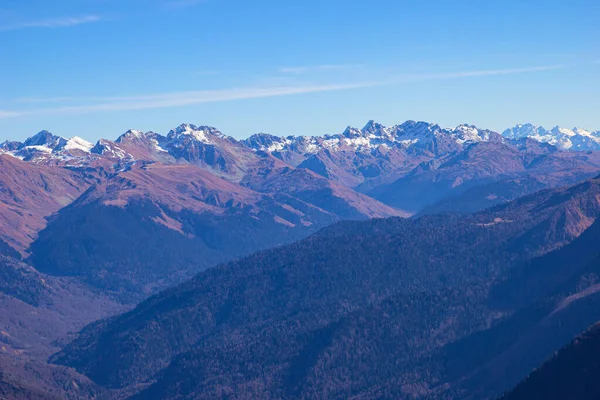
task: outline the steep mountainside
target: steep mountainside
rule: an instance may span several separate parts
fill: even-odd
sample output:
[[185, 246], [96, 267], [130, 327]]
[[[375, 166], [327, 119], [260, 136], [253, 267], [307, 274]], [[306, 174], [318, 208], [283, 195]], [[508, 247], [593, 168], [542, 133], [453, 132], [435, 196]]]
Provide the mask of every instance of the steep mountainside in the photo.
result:
[[338, 187], [319, 176], [304, 170], [289, 169], [287, 173], [276, 171], [271, 178], [268, 171], [251, 182], [260, 192], [221, 178], [199, 167], [188, 164], [143, 164], [139, 163], [91, 188], [74, 203], [54, 216], [32, 245], [30, 261], [41, 272], [61, 276], [77, 276], [96, 286], [133, 296], [142, 295], [181, 281], [204, 268], [262, 249], [291, 242], [342, 218], [363, 219], [375, 216], [390, 216], [402, 213], [344, 187]]
[[[528, 306], [502, 307], [491, 302], [490, 291], [509, 274], [524, 267], [522, 263], [536, 255], [542, 255], [572, 241], [594, 223], [600, 212], [600, 180], [591, 180], [572, 187], [545, 191], [469, 217], [433, 216], [413, 220], [393, 219], [338, 223], [298, 243], [263, 252], [202, 273], [189, 282], [148, 299], [131, 312], [86, 328], [81, 336], [52, 359], [57, 363], [72, 366], [98, 383], [115, 389], [144, 383], [151, 385], [138, 398], [210, 398], [235, 394], [248, 397], [316, 398], [320, 397], [409, 398], [419, 394], [432, 397], [476, 391], [466, 378], [479, 371], [480, 364], [470, 365], [474, 353], [453, 351], [462, 341], [499, 329]], [[479, 355], [484, 361], [495, 355], [482, 351]]]
[[[598, 280], [600, 264], [600, 253], [596, 245], [600, 237], [600, 223], [597, 221], [577, 239], [568, 245], [511, 271], [493, 287], [487, 301], [488, 306], [507, 316], [486, 331], [475, 333], [447, 347], [446, 357], [461, 357], [462, 363], [453, 366], [453, 378], [458, 380], [457, 391], [464, 397], [466, 392], [475, 398], [489, 398], [514, 386], [532, 370], [588, 326], [600, 319]], [[465, 371], [470, 371], [465, 378]]]
[[23, 357], [43, 359], [60, 347], [55, 341], [77, 331], [87, 324], [97, 319], [123, 310], [124, 306], [118, 304], [100, 292], [91, 289], [73, 279], [65, 278], [58, 278], [42, 274], [30, 266], [10, 257], [0, 256], [0, 352]]
[[107, 398], [107, 391], [99, 387], [85, 377], [68, 368], [57, 366], [53, 366], [40, 362], [12, 358], [0, 353], [0, 397], [4, 400], [74, 400]]
[[68, 368], [53, 366], [46, 363], [48, 356], [59, 349], [71, 339], [73, 335], [85, 325], [97, 319], [121, 312], [127, 308], [109, 298], [103, 293], [91, 289], [71, 278], [57, 278], [41, 274], [30, 266], [19, 261], [17, 253], [4, 252], [0, 257], [0, 399], [92, 399], [104, 391], [85, 377]]
[[45, 227], [46, 223], [45, 218], [60, 209], [69, 204], [82, 194], [89, 186], [99, 181], [98, 173], [87, 171], [76, 171], [28, 163], [7, 155], [0, 155], [0, 204], [0, 238], [19, 251], [24, 252], [35, 239], [37, 233]]
[[600, 324], [596, 324], [573, 340], [572, 343], [562, 349], [551, 359], [536, 370], [514, 389], [501, 398], [507, 400], [529, 399], [534, 400], [538, 399], [551, 400], [567, 399], [590, 400], [600, 398], [600, 386], [598, 379], [600, 372], [600, 360], [598, 356], [600, 352]]

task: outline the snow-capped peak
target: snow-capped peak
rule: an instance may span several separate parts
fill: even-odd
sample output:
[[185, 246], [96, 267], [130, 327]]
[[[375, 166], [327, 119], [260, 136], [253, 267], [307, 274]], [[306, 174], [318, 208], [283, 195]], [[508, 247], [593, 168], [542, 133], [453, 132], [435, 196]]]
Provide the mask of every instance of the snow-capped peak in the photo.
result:
[[575, 136], [576, 134], [575, 132], [569, 129], [560, 127], [561, 126], [556, 126], [550, 130], [550, 133], [557, 136], [561, 135], [570, 136]]
[[2, 150], [5, 152], [11, 152], [16, 150], [23, 145], [23, 143], [16, 141], [10, 141], [8, 140], [0, 144], [0, 150]]
[[212, 137], [216, 137], [223, 138], [224, 136], [220, 131], [213, 127], [203, 126], [199, 127], [191, 124], [181, 124], [180, 126], [170, 131], [166, 136], [171, 140], [183, 137], [190, 137], [200, 142], [207, 143], [212, 143]]
[[353, 127], [349, 126], [343, 131], [342, 136], [349, 138], [353, 138], [357, 137], [362, 136], [363, 132], [363, 131]]
[[296, 138], [293, 136], [284, 137], [263, 133], [257, 133], [259, 134], [254, 134], [247, 139], [241, 141], [243, 144], [248, 147], [255, 150], [264, 151], [271, 153], [283, 150], [286, 146], [291, 144]]
[[142, 140], [142, 141], [147, 138], [150, 137], [156, 136], [156, 134], [149, 132], [145, 133], [141, 131], [132, 129], [129, 129], [115, 140], [116, 143], [122, 143], [126, 141], [131, 141]]
[[542, 127], [531, 124], [528, 123], [524, 124], [518, 124], [514, 127], [506, 130], [501, 134], [508, 139], [517, 139], [525, 137], [529, 137], [542, 136], [547, 134], [547, 131]]
[[69, 151], [75, 150], [79, 150], [84, 152], [89, 153], [92, 148], [94, 147], [93, 144], [79, 137], [75, 136], [68, 140], [64, 146], [63, 149]]
[[110, 158], [125, 159], [130, 159], [133, 157], [120, 147], [118, 143], [108, 140], [104, 139], [100, 139], [90, 150], [91, 153], [106, 156]]
[[383, 125], [378, 123], [373, 120], [371, 120], [367, 122], [367, 124], [363, 127], [362, 132], [365, 133], [374, 133], [379, 132], [385, 129]]
[[359, 129], [349, 126], [340, 134], [320, 136], [305, 136], [280, 138], [269, 135], [255, 135], [242, 142], [247, 146], [255, 150], [280, 153], [285, 152], [307, 155], [318, 153], [323, 150], [332, 151], [344, 151], [353, 150], [359, 152], [369, 152], [386, 148], [409, 149], [415, 147], [424, 151], [450, 151], [463, 145], [492, 139], [493, 132], [479, 129], [471, 125], [462, 125], [455, 128], [443, 129], [438, 125], [425, 122], [408, 121], [400, 125], [387, 127], [370, 119], [363, 128]]
[[485, 141], [489, 141], [493, 135], [499, 136], [491, 131], [485, 130], [480, 129], [473, 125], [462, 124], [450, 130], [455, 137], [458, 143], [463, 144], [469, 142], [471, 143]]
[[592, 137], [594, 136], [594, 133], [590, 131], [588, 131], [582, 128], [578, 127], [574, 127], [572, 131], [574, 132], [574, 134], [583, 136]]
[[67, 139], [60, 136], [55, 135], [48, 131], [44, 130], [29, 138], [23, 143], [22, 147], [45, 147], [51, 150], [62, 147], [67, 143]]
[[144, 136], [144, 132], [140, 131], [141, 130], [129, 129], [121, 136], [124, 136], [140, 138]]
[[530, 124], [520, 124], [503, 132], [503, 136], [509, 139], [517, 139], [527, 137], [544, 143], [548, 143], [564, 150], [600, 150], [600, 136], [593, 132], [580, 128], [568, 129], [557, 126], [548, 131], [542, 127]]

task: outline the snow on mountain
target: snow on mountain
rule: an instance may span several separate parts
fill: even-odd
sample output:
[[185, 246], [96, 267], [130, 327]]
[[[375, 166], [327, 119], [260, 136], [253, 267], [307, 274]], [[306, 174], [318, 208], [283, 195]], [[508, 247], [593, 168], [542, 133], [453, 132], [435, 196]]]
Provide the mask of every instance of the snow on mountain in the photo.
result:
[[133, 157], [124, 150], [115, 142], [108, 140], [104, 139], [100, 139], [94, 146], [90, 151], [91, 153], [105, 156], [109, 158], [122, 159], [132, 158]]
[[37, 147], [44, 147], [52, 150], [56, 148], [62, 148], [67, 143], [67, 139], [59, 136], [54, 135], [48, 131], [44, 130], [31, 137], [26, 140], [20, 148]]
[[281, 151], [285, 149], [287, 145], [288, 146], [297, 141], [297, 137], [293, 136], [284, 137], [263, 133], [253, 135], [246, 139], [242, 140], [242, 143], [248, 147], [252, 148], [259, 151], [263, 151], [271, 153]]
[[159, 154], [160, 153], [169, 153], [165, 148], [168, 142], [168, 138], [157, 133], [150, 131], [145, 133], [137, 130], [129, 130], [116, 139], [115, 143], [119, 145], [126, 152], [136, 153], [133, 147], [144, 148], [151, 152]]
[[227, 137], [214, 127], [202, 126], [197, 126], [190, 124], [181, 124], [180, 126], [170, 131], [167, 135], [167, 137], [170, 141], [174, 141], [182, 139], [188, 139], [192, 138], [193, 140], [207, 144], [213, 143], [215, 137], [223, 139]]
[[455, 128], [443, 129], [438, 125], [422, 122], [408, 121], [400, 125], [388, 127], [371, 120], [361, 130], [350, 126], [341, 134], [318, 136], [295, 136], [281, 137], [265, 134], [255, 134], [242, 142], [247, 146], [258, 151], [264, 151], [280, 155], [285, 152], [293, 152], [305, 155], [315, 154], [323, 150], [335, 151], [344, 150], [352, 150], [357, 152], [368, 153], [381, 147], [405, 149], [418, 148], [424, 149], [431, 148], [435, 150], [441, 142], [445, 142], [441, 148], [450, 148], [454, 146], [462, 146], [481, 141], [489, 141], [494, 137], [501, 138], [498, 134], [469, 125], [461, 125]]
[[78, 150], [87, 153], [89, 153], [92, 148], [93, 148], [93, 144], [79, 137], [75, 136], [67, 141], [68, 142], [64, 145], [63, 149], [69, 151]]
[[118, 143], [127, 140], [143, 139], [146, 135], [142, 131], [131, 129], [129, 129], [114, 141]]
[[89, 154], [94, 145], [79, 137], [75, 137], [68, 139], [53, 134], [44, 130], [29, 138], [22, 143], [6, 141], [0, 145], [0, 152], [28, 161], [41, 162], [52, 160], [65, 160], [82, 157]]
[[519, 124], [514, 127], [505, 130], [502, 135], [508, 139], [517, 139], [527, 137], [534, 139], [540, 142], [551, 144], [563, 150], [579, 151], [600, 150], [600, 136], [597, 132], [591, 132], [578, 127], [571, 129], [564, 128], [557, 126], [547, 131], [544, 127], [528, 124]]
[[23, 143], [16, 141], [8, 141], [8, 140], [0, 144], [0, 151], [5, 152], [12, 152], [16, 150], [21, 146], [23, 145]]
[[196, 157], [214, 158], [216, 162], [223, 162], [225, 148], [232, 149], [232, 158], [244, 148], [269, 153], [290, 164], [297, 166], [313, 155], [323, 152], [345, 154], [367, 155], [372, 156], [391, 150], [429, 157], [458, 151], [474, 143], [492, 141], [509, 141], [515, 144], [517, 140], [527, 138], [565, 150], [577, 151], [600, 150], [600, 131], [589, 131], [582, 128], [565, 129], [557, 126], [549, 130], [532, 124], [520, 124], [506, 130], [500, 135], [492, 131], [465, 124], [450, 128], [443, 128], [438, 125], [420, 121], [407, 121], [401, 124], [388, 127], [371, 120], [363, 128], [347, 127], [342, 133], [319, 136], [287, 136], [283, 137], [262, 133], [253, 135], [240, 141], [225, 135], [214, 127], [181, 124], [164, 135], [136, 130], [129, 130], [114, 140], [101, 139], [94, 145], [79, 137], [67, 139], [44, 130], [22, 142], [8, 141], [0, 144], [0, 152], [33, 162], [60, 161], [73, 161], [78, 159], [85, 164], [86, 158], [102, 156], [111, 160], [123, 159], [129, 161], [140, 159], [167, 162], [184, 159], [190, 162], [197, 162]]
[[168, 132], [166, 136], [151, 131], [147, 132], [130, 129], [113, 141], [101, 138], [91, 149], [91, 153], [101, 155], [113, 160], [122, 159], [129, 162], [136, 160], [157, 161], [171, 163], [177, 160], [186, 158], [189, 152], [197, 156], [198, 146], [213, 146], [221, 144], [225, 141], [238, 142], [233, 139], [224, 135], [214, 127], [198, 126], [188, 124], [183, 124]]

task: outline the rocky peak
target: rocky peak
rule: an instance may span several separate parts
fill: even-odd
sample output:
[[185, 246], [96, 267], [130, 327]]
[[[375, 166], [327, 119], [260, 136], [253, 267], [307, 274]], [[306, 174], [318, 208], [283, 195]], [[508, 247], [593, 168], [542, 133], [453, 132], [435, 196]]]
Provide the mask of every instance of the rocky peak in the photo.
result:
[[22, 148], [27, 147], [42, 146], [52, 150], [56, 148], [62, 147], [67, 143], [67, 139], [53, 134], [46, 130], [44, 130], [29, 138], [23, 143]]
[[206, 126], [198, 126], [191, 124], [182, 124], [176, 128], [172, 130], [166, 135], [169, 140], [175, 140], [180, 139], [187, 140], [191, 139], [197, 141], [205, 143], [211, 143], [216, 138], [226, 138], [217, 128]]

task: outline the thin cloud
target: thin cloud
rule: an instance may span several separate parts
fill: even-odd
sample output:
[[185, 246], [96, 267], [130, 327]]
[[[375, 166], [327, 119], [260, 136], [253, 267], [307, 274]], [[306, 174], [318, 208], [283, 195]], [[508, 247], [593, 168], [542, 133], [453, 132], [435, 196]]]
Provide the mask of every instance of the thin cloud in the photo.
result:
[[[96, 112], [117, 111], [129, 111], [179, 107], [197, 104], [249, 99], [253, 99], [311, 93], [342, 90], [374, 86], [378, 83], [357, 83], [355, 84], [321, 85], [267, 87], [263, 88], [257, 87], [204, 91], [195, 91], [138, 96], [103, 98], [101, 103], [84, 105], [47, 108], [42, 108], [34, 110], [14, 111], [14, 115], [10, 115], [11, 111], [6, 111], [4, 118], [22, 115], [50, 115], [73, 114], [84, 114]], [[0, 118], [4, 117], [0, 113]]]
[[286, 67], [282, 67], [277, 71], [281, 73], [292, 74], [302, 74], [311, 72], [326, 71], [331, 71], [348, 69], [362, 67], [362, 65], [329, 65], [325, 64], [327, 65], [308, 66]]
[[467, 71], [446, 73], [424, 74], [400, 75], [383, 80], [335, 84], [299, 84], [286, 86], [246, 87], [230, 89], [192, 91], [131, 96], [80, 99], [76, 98], [70, 99], [73, 103], [80, 104], [88, 100], [89, 104], [42, 108], [27, 110], [8, 110], [0, 111], [0, 118], [8, 118], [26, 115], [47, 115], [84, 114], [97, 112], [128, 111], [181, 107], [198, 104], [294, 95], [397, 85], [409, 82], [433, 80], [439, 80], [528, 73], [567, 68], [561, 65], [520, 68]]
[[15, 100], [15, 102], [20, 103], [30, 104], [43, 103], [55, 103], [72, 101], [74, 97], [23, 97]]
[[25, 113], [23, 112], [18, 111], [0, 110], [0, 119], [7, 118], [9, 118], [21, 116]]
[[447, 79], [451, 79], [484, 76], [505, 75], [554, 70], [563, 69], [567, 67], [566, 65], [551, 65], [547, 66], [541, 66], [521, 68], [487, 70], [466, 71], [462, 72], [442, 73], [422, 74], [404, 75], [397, 77], [401, 82], [426, 80]]
[[24, 22], [12, 25], [0, 26], [0, 31], [7, 31], [34, 28], [59, 28], [68, 27], [91, 23], [97, 22], [101, 20], [101, 17], [94, 15], [85, 15], [83, 16], [59, 18]]

